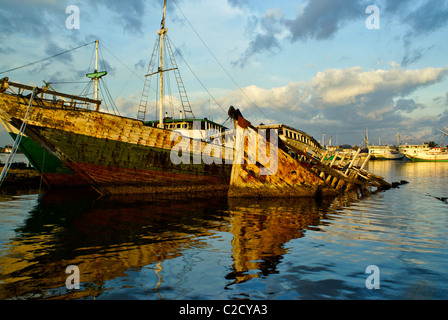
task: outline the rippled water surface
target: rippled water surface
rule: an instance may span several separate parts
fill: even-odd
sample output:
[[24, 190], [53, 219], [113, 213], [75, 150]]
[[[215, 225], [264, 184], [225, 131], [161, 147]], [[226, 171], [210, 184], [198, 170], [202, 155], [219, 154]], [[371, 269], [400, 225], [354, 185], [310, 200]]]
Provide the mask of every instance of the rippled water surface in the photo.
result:
[[[301, 199], [269, 201], [237, 200], [210, 196], [209, 200], [166, 200], [152, 201], [128, 197], [107, 201], [72, 192], [0, 196], [0, 299], [283, 299], [448, 299], [448, 215], [447, 190], [448, 163], [418, 163], [383, 161], [371, 161], [368, 169], [390, 181], [406, 180], [410, 182], [395, 189], [366, 196], [349, 195], [332, 200], [319, 202]], [[80, 289], [70, 290], [66, 286], [68, 265], [78, 266], [80, 275]], [[379, 273], [365, 273], [369, 265], [377, 265]], [[378, 283], [379, 289], [367, 289], [366, 283]]]

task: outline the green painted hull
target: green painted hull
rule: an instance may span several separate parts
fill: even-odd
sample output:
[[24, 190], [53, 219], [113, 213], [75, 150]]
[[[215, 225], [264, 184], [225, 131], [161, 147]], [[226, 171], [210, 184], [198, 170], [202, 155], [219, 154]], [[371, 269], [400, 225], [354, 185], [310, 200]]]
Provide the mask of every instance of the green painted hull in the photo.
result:
[[[40, 173], [53, 173], [70, 174], [74, 174], [70, 169], [64, 166], [58, 158], [54, 156], [29, 138], [23, 135], [19, 148], [25, 155], [34, 168]], [[10, 133], [10, 136], [15, 140], [17, 136], [16, 134]]]
[[413, 162], [448, 162], [448, 159], [439, 159], [441, 160], [435, 159], [426, 159], [410, 158], [408, 157], [409, 160]]
[[[27, 136], [22, 136], [21, 142], [19, 146], [20, 151], [26, 156], [32, 166], [41, 174], [44, 181], [49, 187], [74, 186], [78, 186], [87, 185], [88, 183], [73, 171], [62, 163], [61, 160], [49, 152]], [[8, 132], [14, 141], [18, 135], [10, 131]]]
[[[146, 183], [151, 184], [156, 183], [160, 186], [167, 184], [171, 185], [175, 180], [184, 182], [190, 180], [189, 184], [202, 183], [208, 180], [216, 180], [228, 185], [230, 178], [231, 166], [224, 164], [213, 164], [208, 165], [201, 161], [198, 165], [194, 163], [193, 154], [191, 152], [189, 163], [174, 164], [170, 157], [172, 150], [168, 149], [148, 146], [121, 141], [101, 138], [48, 128], [33, 128], [40, 135], [49, 141], [58, 141], [58, 147], [70, 161], [66, 163], [68, 167], [72, 167], [74, 171], [80, 171], [84, 172], [99, 184], [139, 184]], [[195, 181], [191, 180], [193, 176]]]

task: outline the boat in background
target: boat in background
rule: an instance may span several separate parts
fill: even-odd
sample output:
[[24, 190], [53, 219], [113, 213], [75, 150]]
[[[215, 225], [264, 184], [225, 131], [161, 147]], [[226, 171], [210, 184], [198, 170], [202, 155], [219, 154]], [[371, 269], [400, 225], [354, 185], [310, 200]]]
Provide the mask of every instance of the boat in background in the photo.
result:
[[429, 144], [425, 144], [421, 146], [410, 146], [402, 148], [405, 156], [410, 160], [416, 162], [420, 161], [437, 162], [448, 162], [448, 152], [447, 148], [441, 147], [437, 147], [431, 148], [427, 145]]
[[369, 145], [368, 148], [372, 160], [400, 160], [404, 158], [404, 155], [400, 153], [397, 147], [392, 145]]
[[[391, 145], [380, 145], [382, 144], [374, 145], [370, 144], [368, 136], [368, 130], [366, 130], [366, 136], [363, 136], [365, 141], [366, 146], [371, 159], [374, 160], [400, 160], [404, 158], [404, 154], [400, 153], [398, 147]], [[397, 134], [397, 141], [399, 146], [399, 134]]]
[[428, 151], [432, 148], [430, 148], [428, 143], [425, 143], [421, 144], [405, 144], [399, 145], [398, 149], [400, 153], [409, 158], [408, 156], [412, 157], [418, 154], [419, 153]]

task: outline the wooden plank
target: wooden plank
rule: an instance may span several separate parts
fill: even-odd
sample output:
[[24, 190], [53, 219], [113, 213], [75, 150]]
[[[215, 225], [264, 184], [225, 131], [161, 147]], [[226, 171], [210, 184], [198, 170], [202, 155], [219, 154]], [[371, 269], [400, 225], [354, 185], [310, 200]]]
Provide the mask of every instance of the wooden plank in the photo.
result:
[[[55, 91], [45, 90], [41, 88], [36, 88], [39, 93], [49, 94], [76, 100], [90, 103], [98, 105], [102, 104], [101, 103], [101, 101], [97, 100], [90, 99], [68, 94], [57, 92]], [[8, 82], [9, 86], [13, 86], [19, 88], [27, 90], [34, 90], [35, 88], [35, 87], [13, 82]]]

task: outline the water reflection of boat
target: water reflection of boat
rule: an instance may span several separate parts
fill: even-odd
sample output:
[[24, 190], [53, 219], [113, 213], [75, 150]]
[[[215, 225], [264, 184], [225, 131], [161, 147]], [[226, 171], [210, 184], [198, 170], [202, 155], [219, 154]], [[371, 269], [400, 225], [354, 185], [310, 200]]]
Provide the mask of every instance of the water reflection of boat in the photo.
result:
[[256, 202], [239, 199], [229, 199], [229, 210], [231, 221], [231, 231], [233, 235], [232, 246], [234, 264], [231, 272], [225, 277], [235, 283], [240, 283], [264, 275], [277, 273], [277, 266], [288, 251], [284, 245], [290, 241], [304, 236], [307, 228], [316, 228], [325, 210], [318, 206], [314, 199], [305, 199], [298, 201], [287, 199], [280, 201], [267, 200]]
[[307, 230], [317, 231], [323, 223], [320, 219], [325, 219], [331, 208], [344, 205], [358, 198], [358, 193], [346, 193], [345, 195], [332, 200], [325, 199], [321, 202], [317, 202], [313, 199], [281, 199], [264, 199], [257, 202], [240, 199], [229, 199], [229, 216], [231, 220], [231, 232], [233, 236], [232, 244], [233, 258], [234, 263], [231, 272], [225, 277], [235, 283], [239, 283], [270, 274], [278, 273], [277, 266], [288, 252], [286, 244], [291, 241], [305, 236]]
[[[330, 207], [337, 205], [337, 201], [347, 201], [348, 194], [342, 199], [316, 201], [312, 199], [303, 199], [299, 201], [291, 199], [250, 201], [217, 197], [206, 202], [198, 200], [169, 200], [148, 201], [143, 198], [129, 197], [111, 200], [97, 199], [97, 193], [81, 194], [75, 200], [72, 193], [54, 191], [43, 194], [21, 227], [15, 229], [15, 236], [3, 245], [3, 251], [0, 257], [0, 299], [65, 299], [94, 298], [102, 295], [110, 280], [125, 277], [129, 270], [152, 270], [153, 286], [148, 285], [148, 291], [153, 293], [158, 300], [157, 291], [165, 285], [157, 276], [167, 260], [188, 255], [188, 249], [206, 248], [211, 245], [206, 241], [218, 232], [231, 233], [232, 264], [227, 268], [231, 270], [223, 280], [227, 285], [246, 281], [259, 276], [279, 272], [277, 267], [288, 250], [284, 245], [292, 240], [305, 236], [307, 230], [318, 230]], [[68, 265], [77, 265], [81, 274], [80, 290], [68, 291], [65, 287], [66, 275], [65, 270]]]
[[[37, 205], [30, 213], [23, 226], [15, 230], [16, 236], [3, 246], [3, 251], [0, 257], [0, 299], [68, 299], [93, 298], [102, 294], [106, 281], [124, 276], [126, 271], [160, 263], [168, 259], [179, 257], [186, 248], [202, 246], [201, 237], [208, 236], [215, 230], [220, 230], [225, 224], [219, 219], [207, 219], [213, 216], [213, 207], [222, 207], [219, 199], [209, 201], [209, 205], [201, 205], [187, 201], [169, 202], [160, 201], [156, 203], [152, 202], [126, 199], [103, 202], [82, 193], [79, 198], [73, 198], [73, 192], [49, 192], [42, 197]], [[70, 265], [78, 266], [81, 276], [81, 290], [68, 291], [65, 286], [67, 275], [64, 270]]]

